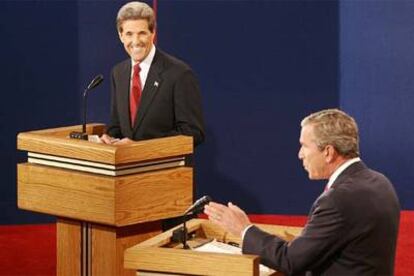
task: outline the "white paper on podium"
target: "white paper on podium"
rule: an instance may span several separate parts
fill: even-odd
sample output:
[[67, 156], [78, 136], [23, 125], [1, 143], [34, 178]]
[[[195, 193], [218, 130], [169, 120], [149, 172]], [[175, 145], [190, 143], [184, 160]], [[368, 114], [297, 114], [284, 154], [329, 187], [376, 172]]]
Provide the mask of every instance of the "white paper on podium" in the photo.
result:
[[[241, 248], [217, 241], [218, 240], [214, 240], [212, 241], [204, 244], [198, 247], [193, 249], [193, 250], [203, 252], [217, 253], [238, 254], [242, 255]], [[265, 275], [270, 275], [276, 272], [276, 271], [268, 267], [261, 264], [260, 265], [259, 269], [260, 271], [260, 275], [267, 276]]]

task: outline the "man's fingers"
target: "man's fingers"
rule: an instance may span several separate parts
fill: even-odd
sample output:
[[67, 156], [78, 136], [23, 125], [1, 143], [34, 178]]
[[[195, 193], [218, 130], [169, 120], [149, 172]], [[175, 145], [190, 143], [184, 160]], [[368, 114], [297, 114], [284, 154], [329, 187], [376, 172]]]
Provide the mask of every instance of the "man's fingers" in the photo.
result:
[[204, 206], [204, 212], [208, 217], [211, 222], [220, 226], [225, 230], [235, 235], [240, 235], [245, 227], [250, 224], [247, 215], [238, 207], [230, 202], [229, 202], [227, 206], [214, 202], [210, 202], [209, 204]]
[[229, 208], [239, 213], [246, 213], [236, 205], [235, 205], [231, 202], [229, 202], [228, 205]]
[[204, 208], [204, 213], [209, 216], [212, 214], [212, 207], [208, 206], [210, 205], [205, 205]]
[[218, 203], [212, 202], [208, 203], [210, 204], [204, 206], [204, 212], [207, 216], [208, 214], [209, 219], [213, 221], [213, 222], [217, 222], [222, 221], [223, 218], [227, 219], [229, 216], [229, 211], [230, 211], [227, 206]]
[[120, 140], [118, 139], [113, 139], [112, 142], [113, 145], [123, 145], [128, 144], [134, 142], [128, 138], [124, 138]]
[[223, 209], [228, 208], [224, 205], [219, 203], [213, 202], [211, 202], [207, 205], [210, 207], [216, 209]]
[[111, 144], [111, 140], [110, 136], [106, 135], [108, 134], [103, 134], [100, 138], [103, 143], [107, 144]]

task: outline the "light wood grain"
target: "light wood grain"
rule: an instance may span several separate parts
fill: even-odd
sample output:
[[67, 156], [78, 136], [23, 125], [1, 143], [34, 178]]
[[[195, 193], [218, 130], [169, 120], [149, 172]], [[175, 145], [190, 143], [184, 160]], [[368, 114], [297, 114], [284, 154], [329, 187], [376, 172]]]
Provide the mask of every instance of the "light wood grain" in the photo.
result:
[[111, 164], [115, 164], [115, 156], [116, 148], [115, 146], [96, 143], [89, 142], [84, 140], [72, 139], [65, 137], [57, 136], [53, 136], [45, 134], [33, 133], [20, 133], [18, 136], [17, 145], [19, 150], [46, 154], [65, 157], [73, 158], [90, 161]]
[[33, 164], [26, 163], [18, 165], [18, 208], [64, 217], [111, 225], [122, 226], [172, 217], [181, 215], [192, 202], [192, 168], [184, 167], [125, 176], [115, 177], [104, 176], [68, 170]]
[[114, 275], [121, 276], [130, 276], [135, 275], [135, 270], [127, 269], [123, 268], [124, 258], [124, 250], [129, 247], [151, 237], [155, 236], [161, 232], [161, 223], [158, 221], [123, 227], [116, 227], [94, 224], [92, 226], [92, 275], [101, 276], [110, 276]]
[[[138, 270], [146, 270], [156, 272], [187, 273], [197, 275], [258, 275], [258, 268], [259, 260], [258, 256], [240, 255], [236, 255], [196, 252], [187, 250], [170, 248], [172, 233], [178, 226], [177, 227], [145, 241], [130, 248], [125, 251], [125, 267], [134, 268]], [[227, 233], [223, 229], [207, 220], [201, 219], [194, 219], [187, 222], [188, 231], [197, 233], [196, 236], [200, 238], [210, 238], [225, 242], [236, 242], [240, 244], [240, 238]], [[279, 236], [288, 240], [300, 234], [303, 228], [289, 226], [277, 225], [255, 224], [260, 228], [271, 233]], [[276, 272], [271, 275], [284, 275]], [[150, 256], [158, 256], [155, 258]]]
[[128, 249], [125, 254], [125, 267], [133, 269], [154, 271], [159, 272], [181, 273], [195, 275], [258, 275], [258, 271], [259, 257], [250, 255], [238, 255], [219, 253], [212, 253], [196, 252], [187, 250], [166, 248], [142, 248], [138, 250], [132, 250]]
[[[23, 133], [43, 134], [45, 135], [59, 137], [64, 137], [68, 136], [70, 132], [75, 131], [81, 132], [82, 130], [82, 125], [76, 125], [72, 126], [67, 126], [54, 128], [35, 130], [28, 131]], [[89, 134], [97, 135], [101, 135], [104, 133], [105, 129], [105, 125], [100, 123], [92, 123], [86, 125], [86, 132]]]
[[[123, 268], [124, 260], [124, 250], [142, 241], [161, 233], [161, 223], [158, 221], [123, 227], [114, 227], [97, 224], [91, 224], [91, 251], [92, 253], [90, 263], [92, 276], [132, 276], [136, 274], [135, 270], [127, 269]], [[57, 222], [57, 276], [67, 276], [80, 275], [81, 269], [81, 225], [79, 221], [59, 218]]]
[[142, 223], [138, 225], [134, 225], [125, 227], [116, 228], [116, 236], [117, 240], [116, 245], [116, 252], [117, 256], [116, 259], [116, 263], [117, 271], [115, 275], [123, 275], [126, 271], [130, 276], [130, 273], [134, 273], [131, 275], [135, 275], [135, 270], [128, 269], [124, 268], [124, 253], [126, 249], [141, 242], [157, 235], [161, 233], [161, 221]]
[[[201, 229], [206, 237], [213, 237], [220, 241], [227, 243], [229, 242], [233, 242], [241, 244], [241, 238], [223, 230], [223, 229], [218, 226], [213, 224], [209, 221], [203, 221]], [[263, 230], [272, 234], [276, 235], [284, 240], [289, 241], [300, 234], [303, 228], [301, 227], [297, 227], [281, 225], [258, 224], [254, 224]], [[194, 222], [197, 223], [197, 221]]]
[[[101, 225], [93, 224], [92, 227], [92, 258], [91, 262], [92, 268], [92, 275], [97, 275], [108, 276], [117, 275], [116, 259], [117, 259], [116, 243], [117, 243], [116, 235], [116, 231], [115, 227], [110, 227]], [[129, 275], [133, 275], [132, 270]], [[128, 276], [128, 272], [123, 274]]]
[[81, 226], [80, 222], [64, 219], [58, 219], [56, 224], [57, 244], [57, 272], [56, 270], [58, 276], [67, 276], [80, 275], [81, 269], [81, 262], [80, 258], [81, 254]]
[[33, 164], [26, 163], [18, 165], [18, 208], [64, 217], [107, 224], [114, 224], [115, 220], [114, 216], [115, 202], [115, 182], [113, 178], [68, 170]]
[[179, 156], [188, 155], [193, 153], [193, 137], [180, 135], [178, 136], [166, 137], [162, 138], [152, 139], [134, 142], [130, 144], [125, 145], [121, 145], [117, 147], [116, 152], [115, 163], [119, 164], [151, 160], [155, 160], [172, 157]]
[[[57, 237], [58, 261], [57, 275], [79, 275], [81, 267], [80, 259], [81, 251], [81, 232], [80, 221], [92, 222], [92, 275], [119, 275], [124, 276], [135, 275], [135, 271], [123, 269], [124, 249], [160, 233], [160, 219], [181, 215], [192, 202], [192, 168], [184, 167], [157, 170], [124, 176], [113, 177], [29, 163], [18, 164], [18, 208], [64, 217], [58, 221]], [[131, 143], [127, 145], [117, 146], [92, 143], [68, 138], [70, 131], [80, 131], [80, 126], [31, 131], [19, 134], [17, 140], [19, 150], [116, 165], [162, 160], [174, 157], [182, 157], [193, 153], [193, 137], [176, 136]], [[87, 126], [88, 133], [100, 135], [104, 130], [104, 125], [91, 124]]]
[[182, 215], [187, 208], [192, 204], [192, 196], [193, 192], [192, 179], [192, 168], [183, 167], [179, 168], [138, 174], [117, 178], [116, 189], [116, 212], [115, 217], [117, 225], [127, 225], [138, 222], [151, 221]]
[[[173, 157], [188, 155], [193, 153], [193, 138], [189, 136], [176, 136], [139, 141], [128, 144], [118, 146], [95, 143], [82, 140], [68, 138], [71, 131], [76, 130], [80, 126], [69, 127], [43, 130], [24, 132], [19, 134], [17, 138], [17, 148], [21, 150], [58, 156], [67, 157], [96, 162], [115, 165], [165, 159]], [[88, 125], [88, 129], [92, 132], [98, 133], [102, 131], [104, 127], [103, 125]]]
[[[196, 232], [196, 236], [202, 238], [212, 238], [225, 243], [232, 242], [236, 243], [241, 244], [241, 241], [240, 237], [230, 234], [232, 233], [227, 232], [219, 226], [212, 223], [208, 220], [204, 219], [192, 219], [187, 222], [187, 228], [189, 233]], [[254, 224], [263, 230], [272, 234], [276, 235], [285, 240], [289, 241], [300, 234], [303, 228], [304, 227], [297, 227], [281, 225]], [[148, 240], [144, 241], [139, 244], [139, 247], [161, 247], [166, 245], [171, 242], [172, 231], [182, 226], [180, 225], [176, 227]]]

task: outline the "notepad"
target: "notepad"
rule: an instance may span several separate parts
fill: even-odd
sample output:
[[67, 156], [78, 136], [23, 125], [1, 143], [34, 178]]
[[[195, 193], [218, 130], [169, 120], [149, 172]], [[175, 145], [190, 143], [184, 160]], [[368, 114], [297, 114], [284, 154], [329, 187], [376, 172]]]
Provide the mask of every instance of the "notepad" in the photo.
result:
[[[214, 240], [212, 241], [204, 244], [192, 250], [203, 252], [218, 253], [237, 254], [242, 254], [241, 249], [242, 248], [238, 247]], [[276, 271], [268, 267], [261, 264], [260, 265], [259, 269], [260, 271], [260, 275], [264, 276], [271, 275], [276, 272]]]

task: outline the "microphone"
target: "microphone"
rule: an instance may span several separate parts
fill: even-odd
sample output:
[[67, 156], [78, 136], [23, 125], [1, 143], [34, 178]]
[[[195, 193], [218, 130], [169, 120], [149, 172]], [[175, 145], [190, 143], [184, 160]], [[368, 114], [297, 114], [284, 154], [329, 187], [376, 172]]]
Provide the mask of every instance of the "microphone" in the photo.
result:
[[86, 92], [94, 88], [102, 83], [103, 79], [103, 75], [101, 74], [99, 75], [97, 75], [90, 83], [87, 87], [86, 91], [84, 92]]
[[195, 214], [193, 215], [198, 214], [202, 212], [205, 205], [212, 201], [211, 197], [207, 195], [199, 199], [192, 205], [186, 210], [184, 214], [186, 215], [190, 213]]
[[188, 235], [188, 231], [186, 226], [186, 222], [188, 218], [189, 214], [195, 215], [200, 213], [202, 212], [205, 205], [212, 201], [211, 197], [207, 195], [199, 199], [186, 210], [182, 218], [183, 220], [183, 226], [173, 231], [173, 235], [172, 240], [176, 241], [177, 242], [181, 242], [183, 245], [183, 249], [188, 249], [190, 248], [187, 243]]
[[72, 138], [84, 140], [88, 140], [88, 136], [86, 132], [87, 110], [87, 100], [88, 92], [96, 87], [102, 83], [103, 79], [104, 79], [102, 74], [99, 74], [92, 80], [84, 91], [83, 96], [83, 117], [82, 132], [71, 132], [70, 134], [70, 138]]

